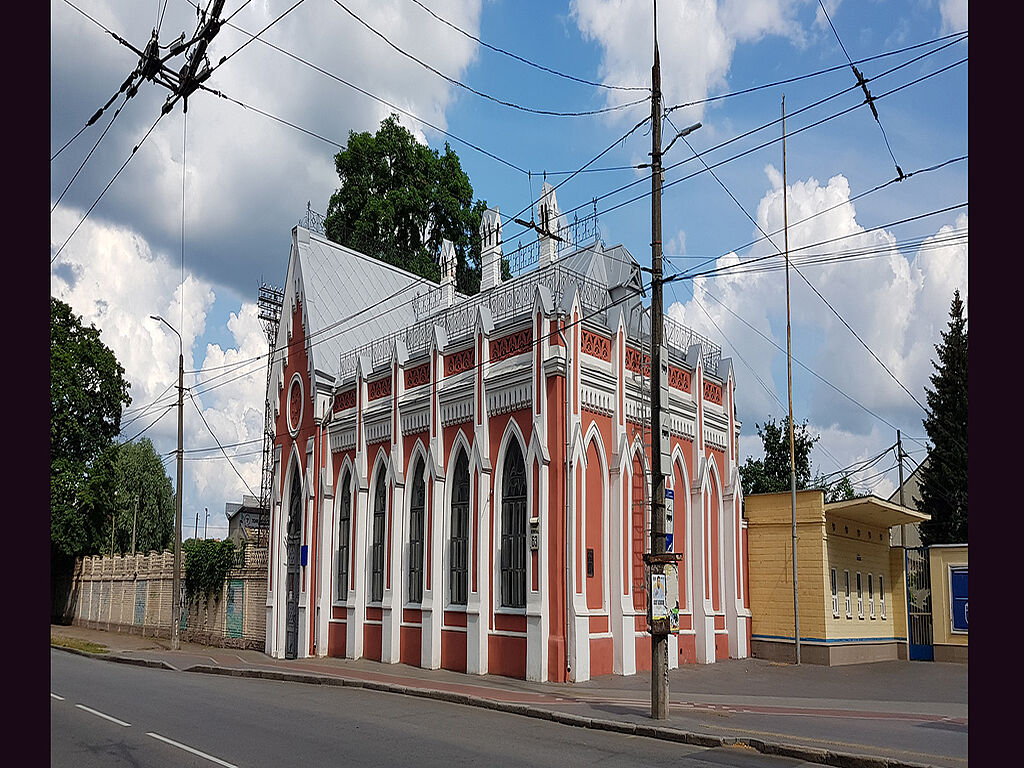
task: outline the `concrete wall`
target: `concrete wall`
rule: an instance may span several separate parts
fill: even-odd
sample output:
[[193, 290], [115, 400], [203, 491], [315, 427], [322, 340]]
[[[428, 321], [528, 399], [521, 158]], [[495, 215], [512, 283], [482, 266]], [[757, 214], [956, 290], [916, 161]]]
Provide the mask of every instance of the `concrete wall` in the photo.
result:
[[[166, 638], [170, 638], [172, 610], [173, 552], [152, 552], [147, 555], [90, 557], [78, 559], [74, 571], [69, 610], [73, 624], [106, 630]], [[243, 565], [230, 571], [228, 579], [242, 579], [243, 586], [241, 638], [227, 637], [227, 584], [216, 599], [194, 602], [183, 607], [187, 623], [180, 636], [183, 641], [223, 646], [264, 649], [266, 632], [265, 613], [267, 578], [266, 551], [248, 547]]]
[[930, 574], [932, 597], [933, 641], [934, 661], [968, 662], [968, 632], [954, 631], [952, 626], [950, 568], [956, 566], [966, 567], [968, 563], [968, 549], [966, 545], [935, 546], [929, 547]]

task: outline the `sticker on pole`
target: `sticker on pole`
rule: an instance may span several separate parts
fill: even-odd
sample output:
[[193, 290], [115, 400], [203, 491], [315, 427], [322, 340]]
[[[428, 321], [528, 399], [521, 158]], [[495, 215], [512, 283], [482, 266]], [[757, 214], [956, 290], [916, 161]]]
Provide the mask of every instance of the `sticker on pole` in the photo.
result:
[[665, 574], [659, 574], [655, 573], [651, 575], [652, 583], [651, 596], [652, 594], [652, 617], [655, 621], [669, 618], [669, 609], [667, 599], [667, 578]]

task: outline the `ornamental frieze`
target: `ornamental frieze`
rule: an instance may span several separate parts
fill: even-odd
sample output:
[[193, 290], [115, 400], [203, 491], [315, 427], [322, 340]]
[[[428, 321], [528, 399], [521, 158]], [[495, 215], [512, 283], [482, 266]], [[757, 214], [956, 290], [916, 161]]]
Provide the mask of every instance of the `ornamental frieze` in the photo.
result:
[[356, 401], [356, 391], [354, 389], [335, 394], [332, 410], [335, 413], [355, 407]]
[[582, 353], [592, 356], [605, 361], [610, 361], [611, 349], [611, 340], [587, 330], [582, 330], [581, 349]]
[[473, 346], [467, 349], [444, 356], [444, 364], [445, 376], [451, 376], [473, 368], [475, 364], [475, 350]]
[[529, 351], [532, 347], [532, 326], [525, 329], [491, 341], [489, 349], [491, 362], [497, 362]]
[[426, 362], [416, 367], [405, 370], [405, 388], [410, 389], [430, 382], [430, 363]]
[[391, 394], [391, 376], [373, 381], [368, 383], [368, 400], [372, 401]]
[[651, 359], [649, 355], [643, 354], [643, 365], [641, 371], [641, 352], [630, 347], [627, 347], [625, 353], [625, 365], [627, 370], [640, 374], [646, 377], [650, 377], [651, 371]]
[[671, 366], [669, 368], [669, 386], [687, 393], [691, 393], [691, 372]]
[[710, 402], [718, 405], [722, 405], [722, 387], [712, 382], [705, 381], [703, 385], [703, 398]]

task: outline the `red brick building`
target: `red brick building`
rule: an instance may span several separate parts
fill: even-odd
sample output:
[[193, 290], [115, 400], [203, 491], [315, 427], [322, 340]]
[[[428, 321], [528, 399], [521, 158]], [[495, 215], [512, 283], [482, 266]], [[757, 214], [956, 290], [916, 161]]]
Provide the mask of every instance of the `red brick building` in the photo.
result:
[[[651, 667], [643, 554], [649, 547], [649, 337], [640, 267], [624, 246], [572, 245], [571, 227], [532, 243], [538, 267], [503, 283], [500, 216], [492, 208], [481, 222], [483, 276], [479, 295], [465, 298], [454, 291], [454, 255], [447, 243], [443, 253], [440, 286], [328, 241], [301, 227], [294, 228], [270, 396], [276, 407], [276, 445], [270, 543], [266, 651], [273, 656], [340, 656], [551, 681], [580, 680], [613, 672], [628, 675]], [[748, 656], [750, 625], [747, 594], [746, 526], [741, 517], [734, 371], [717, 346], [667, 319], [671, 469], [665, 484], [674, 494], [674, 550], [683, 554], [679, 572], [679, 633], [670, 638], [670, 665]], [[549, 186], [538, 212], [540, 221], [557, 221], [557, 203]]]

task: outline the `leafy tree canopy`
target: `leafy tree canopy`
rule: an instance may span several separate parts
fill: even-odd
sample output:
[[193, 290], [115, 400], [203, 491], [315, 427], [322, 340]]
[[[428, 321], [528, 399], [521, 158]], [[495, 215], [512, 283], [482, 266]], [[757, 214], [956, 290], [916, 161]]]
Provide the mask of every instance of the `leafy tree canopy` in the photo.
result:
[[452, 241], [457, 255], [456, 286], [464, 294], [478, 293], [481, 275], [479, 233], [481, 214], [487, 207], [486, 202], [473, 199], [473, 189], [457, 155], [446, 142], [443, 154], [419, 143], [408, 130], [399, 124], [397, 115], [392, 114], [382, 122], [376, 134], [350, 132], [347, 146], [334, 157], [341, 186], [331, 197], [325, 220], [326, 234], [331, 240], [436, 282], [441, 277], [438, 259], [442, 239]]
[[968, 337], [963, 303], [957, 290], [952, 299], [948, 330], [941, 333], [941, 344], [935, 345], [938, 361], [932, 361], [936, 372], [930, 376], [931, 387], [926, 387], [928, 413], [923, 423], [932, 445], [926, 461], [920, 469], [919, 498], [913, 498], [918, 510], [931, 515], [931, 520], [921, 523], [920, 530], [923, 544], [968, 543], [968, 463], [967, 448], [968, 406]]
[[117, 447], [114, 469], [114, 497], [105, 517], [104, 547], [108, 547], [111, 539], [111, 515], [114, 523], [114, 552], [131, 554], [134, 534], [135, 553], [145, 554], [151, 551], [165, 551], [173, 544], [175, 501], [173, 485], [166, 473], [161, 459], [147, 437], [138, 442], [124, 443]]
[[[770, 417], [762, 424], [755, 425], [763, 444], [764, 459], [748, 458], [740, 468], [741, 481], [744, 495], [788, 491], [791, 487], [789, 431], [789, 418], [787, 415], [780, 424]], [[797, 491], [808, 488], [811, 482], [810, 451], [821, 436], [810, 436], [806, 421], [795, 426], [794, 433], [796, 484]]]
[[112, 352], [100, 339], [100, 331], [93, 326], [85, 327], [67, 304], [51, 297], [50, 379], [51, 397], [50, 453], [51, 471], [51, 553], [68, 558], [99, 550], [104, 510], [110, 508], [113, 492], [116, 451], [111, 441], [119, 433], [122, 409], [131, 402], [123, 369]]

